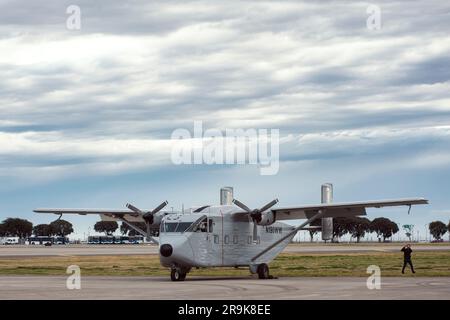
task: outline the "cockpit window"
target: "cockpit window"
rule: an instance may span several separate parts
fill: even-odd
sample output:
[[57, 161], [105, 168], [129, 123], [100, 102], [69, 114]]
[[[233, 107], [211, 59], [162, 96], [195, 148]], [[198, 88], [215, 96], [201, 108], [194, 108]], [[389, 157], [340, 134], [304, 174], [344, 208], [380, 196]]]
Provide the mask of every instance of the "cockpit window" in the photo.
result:
[[208, 228], [207, 223], [207, 219], [205, 216], [201, 221], [196, 224], [193, 229], [194, 232], [205, 232], [209, 231], [206, 229]]
[[164, 225], [164, 232], [185, 232], [192, 224], [192, 222], [165, 222]]
[[205, 216], [201, 216], [200, 218], [196, 220], [188, 230], [185, 231], [189, 232], [207, 232], [207, 217]]
[[207, 232], [208, 225], [207, 224], [207, 217], [208, 216], [204, 215], [199, 217], [196, 221], [192, 222], [193, 221], [175, 221], [171, 220], [162, 222], [159, 230], [162, 232], [176, 232], [180, 233], [187, 232]]

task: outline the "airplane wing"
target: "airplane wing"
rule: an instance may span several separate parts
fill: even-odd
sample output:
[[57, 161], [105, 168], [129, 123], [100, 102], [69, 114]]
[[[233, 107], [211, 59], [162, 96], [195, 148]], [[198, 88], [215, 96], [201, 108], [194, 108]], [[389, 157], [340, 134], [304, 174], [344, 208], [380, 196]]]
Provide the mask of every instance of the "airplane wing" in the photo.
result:
[[35, 209], [34, 212], [39, 213], [51, 213], [59, 215], [68, 214], [76, 214], [81, 215], [96, 214], [100, 215], [101, 219], [104, 221], [114, 221], [119, 220], [125, 222], [143, 222], [147, 221], [153, 224], [154, 219], [163, 217], [167, 213], [160, 211], [169, 203], [165, 201], [158, 206], [152, 210], [142, 210], [130, 204], [125, 205], [129, 210], [119, 209], [87, 209], [75, 208], [71, 209], [67, 208], [45, 208]]
[[308, 219], [317, 214], [320, 210], [324, 210], [325, 213], [323, 217], [342, 217], [361, 216], [366, 215], [366, 208], [377, 208], [393, 206], [409, 206], [421, 204], [428, 204], [428, 200], [421, 198], [412, 198], [408, 199], [402, 199], [384, 200], [360, 202], [336, 203], [330, 203], [314, 205], [309, 205], [293, 207], [276, 208], [271, 210], [275, 215], [277, 220]]
[[127, 221], [134, 222], [144, 222], [142, 215], [137, 213], [130, 210], [120, 209], [93, 209], [61, 208], [39, 208], [39, 209], [32, 210], [37, 213], [51, 213], [59, 215], [64, 214], [70, 214], [87, 215], [96, 214], [100, 215], [103, 221], [116, 221], [115, 217], [125, 218]]

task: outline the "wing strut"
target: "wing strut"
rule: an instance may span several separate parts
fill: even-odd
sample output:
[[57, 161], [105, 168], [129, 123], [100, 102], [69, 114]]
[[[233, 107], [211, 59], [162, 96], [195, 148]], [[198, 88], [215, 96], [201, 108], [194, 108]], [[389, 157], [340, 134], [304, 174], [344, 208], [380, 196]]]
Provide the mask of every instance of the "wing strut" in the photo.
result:
[[147, 227], [147, 231], [145, 231], [134, 225], [124, 218], [123, 217], [115, 216], [115, 218], [119, 220], [142, 235], [145, 236], [147, 241], [151, 241], [155, 243], [155, 244], [159, 244], [159, 243], [155, 238], [150, 235], [149, 223], [146, 222]]
[[321, 218], [324, 214], [325, 216], [325, 210], [323, 209], [318, 211], [319, 212], [310, 218], [285, 236], [278, 240], [274, 243], [269, 246], [251, 259], [252, 263], [253, 262], [258, 258], [279, 244], [293, 235], [294, 235], [305, 226], [309, 224], [315, 220]]

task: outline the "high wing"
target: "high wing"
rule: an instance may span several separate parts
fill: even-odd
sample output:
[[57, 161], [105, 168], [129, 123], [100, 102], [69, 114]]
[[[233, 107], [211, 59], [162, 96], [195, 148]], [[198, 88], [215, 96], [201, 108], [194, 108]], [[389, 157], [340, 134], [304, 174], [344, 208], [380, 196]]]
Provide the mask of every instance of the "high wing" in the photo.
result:
[[366, 215], [366, 208], [377, 208], [393, 206], [409, 206], [421, 204], [428, 204], [428, 200], [421, 198], [411, 198], [407, 199], [382, 200], [359, 202], [337, 203], [333, 203], [313, 205], [309, 205], [294, 207], [288, 207], [272, 209], [271, 211], [275, 214], [277, 220], [308, 219], [309, 219], [321, 210], [324, 212], [323, 217], [342, 217], [361, 216]]
[[51, 213], [59, 215], [64, 214], [72, 214], [85, 215], [96, 214], [100, 215], [103, 221], [116, 221], [118, 217], [124, 218], [128, 221], [133, 222], [145, 222], [142, 215], [137, 213], [130, 210], [120, 209], [98, 209], [64, 208], [39, 208], [32, 211], [39, 213]]

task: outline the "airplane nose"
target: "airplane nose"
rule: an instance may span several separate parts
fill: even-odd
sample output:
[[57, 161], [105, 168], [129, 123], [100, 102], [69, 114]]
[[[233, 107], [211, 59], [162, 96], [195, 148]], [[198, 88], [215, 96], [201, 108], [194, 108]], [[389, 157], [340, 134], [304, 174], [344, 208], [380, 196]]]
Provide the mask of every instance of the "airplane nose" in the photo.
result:
[[172, 255], [173, 251], [173, 247], [169, 244], [163, 244], [160, 248], [160, 252], [162, 256], [166, 257], [170, 257]]

